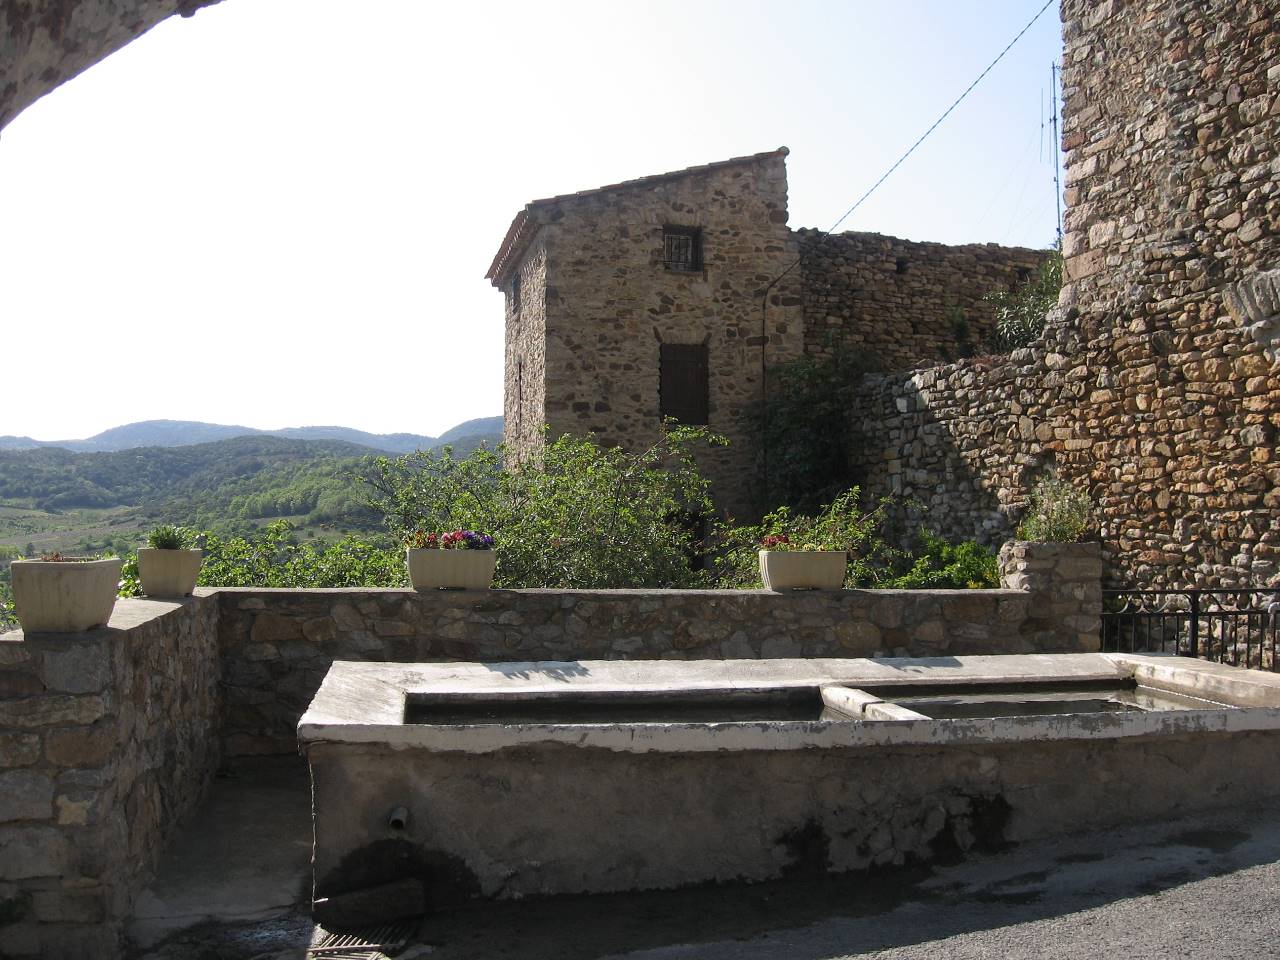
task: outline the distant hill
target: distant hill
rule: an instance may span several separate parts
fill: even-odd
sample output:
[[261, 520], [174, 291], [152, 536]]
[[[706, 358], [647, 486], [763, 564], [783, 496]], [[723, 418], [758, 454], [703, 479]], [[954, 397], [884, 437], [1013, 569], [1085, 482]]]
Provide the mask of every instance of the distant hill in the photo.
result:
[[225, 425], [191, 421], [151, 420], [114, 427], [87, 439], [58, 441], [38, 441], [29, 437], [0, 436], [0, 451], [57, 448], [79, 453], [120, 451], [148, 447], [176, 447], [196, 445], [249, 436], [268, 436], [308, 441], [341, 441], [384, 453], [402, 454], [421, 449], [430, 449], [447, 443], [471, 449], [483, 442], [493, 445], [501, 441], [503, 419], [499, 416], [469, 420], [450, 429], [438, 438], [407, 433], [377, 434], [339, 426], [307, 426], [268, 431], [236, 425]]
[[107, 452], [77, 453], [57, 447], [0, 451], [0, 501], [25, 502], [41, 510], [137, 506], [173, 498], [203, 498], [228, 486], [257, 481], [261, 475], [289, 467], [340, 464], [353, 465], [380, 452], [370, 448], [337, 441], [302, 441], [270, 436], [245, 436], [215, 442], [174, 447], [149, 447]]

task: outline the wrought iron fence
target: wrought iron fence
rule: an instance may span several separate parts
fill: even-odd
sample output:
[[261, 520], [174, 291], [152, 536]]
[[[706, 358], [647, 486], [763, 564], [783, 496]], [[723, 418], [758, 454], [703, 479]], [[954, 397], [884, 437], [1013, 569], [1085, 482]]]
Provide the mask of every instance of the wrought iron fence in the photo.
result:
[[1277, 649], [1280, 644], [1280, 589], [1243, 589], [1163, 591], [1159, 590], [1103, 590], [1102, 650], [1108, 652], [1169, 652], [1240, 666], [1280, 671]]

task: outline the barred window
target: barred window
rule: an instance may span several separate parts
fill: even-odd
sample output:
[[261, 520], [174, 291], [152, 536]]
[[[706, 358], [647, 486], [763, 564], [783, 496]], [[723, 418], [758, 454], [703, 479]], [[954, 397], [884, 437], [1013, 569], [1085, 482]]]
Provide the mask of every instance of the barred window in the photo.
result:
[[520, 308], [521, 290], [521, 279], [520, 275], [517, 271], [512, 278], [510, 290], [511, 306], [512, 313], [519, 313]]
[[663, 264], [669, 270], [692, 272], [701, 271], [703, 267], [702, 236], [700, 228], [688, 227], [666, 226], [663, 231]]

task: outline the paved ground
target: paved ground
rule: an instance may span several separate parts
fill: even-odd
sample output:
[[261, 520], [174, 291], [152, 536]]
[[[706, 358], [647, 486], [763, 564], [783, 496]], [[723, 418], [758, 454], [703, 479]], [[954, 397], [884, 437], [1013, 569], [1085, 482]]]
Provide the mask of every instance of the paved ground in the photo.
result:
[[[415, 945], [400, 956], [452, 960], [602, 960], [834, 960], [851, 956], [890, 960], [996, 958], [1175, 958], [1227, 960], [1280, 957], [1280, 815], [1271, 809], [1250, 809], [1034, 844], [948, 866], [854, 877], [619, 896], [565, 898], [493, 905], [431, 917], [422, 922]], [[148, 916], [134, 928], [150, 943], [176, 926], [211, 918], [136, 954], [146, 960], [278, 960], [302, 956], [313, 930], [299, 903], [305, 895], [309, 834], [305, 771], [295, 764], [242, 764], [240, 778], [220, 781], [195, 830], [178, 845], [144, 905]]]

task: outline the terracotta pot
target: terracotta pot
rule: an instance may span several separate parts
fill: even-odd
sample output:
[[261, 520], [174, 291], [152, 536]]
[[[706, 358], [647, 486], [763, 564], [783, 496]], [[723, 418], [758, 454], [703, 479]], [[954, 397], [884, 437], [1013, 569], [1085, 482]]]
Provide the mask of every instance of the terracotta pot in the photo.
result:
[[407, 548], [406, 557], [411, 583], [414, 590], [447, 589], [486, 589], [490, 587], [494, 576], [496, 561], [496, 552], [491, 550], [425, 549]]
[[845, 577], [848, 557], [846, 551], [783, 551], [761, 550], [759, 556], [761, 576], [766, 590], [800, 590], [804, 589], [831, 590], [842, 589]]
[[118, 591], [122, 560], [113, 559], [66, 561], [16, 560], [11, 565], [12, 588], [16, 615], [25, 633], [60, 632], [80, 632], [109, 622]]
[[193, 592], [200, 569], [203, 551], [196, 549], [170, 549], [138, 548], [139, 577], [143, 594], [155, 598], [176, 598], [188, 596]]

